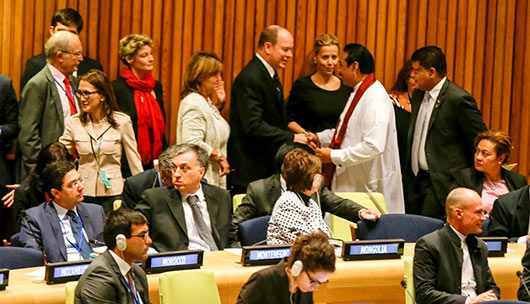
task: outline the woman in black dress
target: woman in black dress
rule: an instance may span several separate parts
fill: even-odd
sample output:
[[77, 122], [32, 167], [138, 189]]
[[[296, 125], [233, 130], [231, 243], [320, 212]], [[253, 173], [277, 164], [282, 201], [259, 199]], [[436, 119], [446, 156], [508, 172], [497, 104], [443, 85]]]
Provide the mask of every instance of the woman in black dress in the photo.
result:
[[328, 34], [322, 34], [315, 40], [313, 49], [310, 55], [310, 62], [311, 64], [309, 76], [301, 77], [295, 81], [291, 90], [287, 105], [287, 118], [289, 122], [288, 126], [290, 130], [296, 133], [313, 132], [319, 132], [326, 129], [334, 128], [343, 109], [352, 91], [352, 88], [343, 84], [341, 80], [335, 74], [336, 69], [339, 62], [339, 56], [340, 46], [336, 37]]

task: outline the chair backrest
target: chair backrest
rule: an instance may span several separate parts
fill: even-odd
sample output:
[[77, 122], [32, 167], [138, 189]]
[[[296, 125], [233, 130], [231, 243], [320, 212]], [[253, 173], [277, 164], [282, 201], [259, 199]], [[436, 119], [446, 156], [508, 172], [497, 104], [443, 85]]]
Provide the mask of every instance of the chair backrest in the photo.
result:
[[265, 240], [267, 236], [267, 232], [268, 224], [270, 217], [269, 215], [254, 218], [243, 222], [238, 225], [239, 229], [239, 240], [242, 246], [249, 246]]
[[65, 286], [66, 298], [66, 304], [74, 304], [75, 298], [75, 290], [77, 286], [78, 282], [79, 281], [73, 281], [71, 282], [67, 282]]
[[[415, 298], [414, 280], [413, 277], [413, 256], [403, 256], [404, 266], [404, 279], [407, 285], [405, 292], [406, 304], [414, 304]], [[408, 294], [407, 292], [408, 289]]]
[[[344, 240], [352, 240], [350, 226], [352, 223], [355, 227], [356, 224], [340, 217], [330, 214], [330, 226], [333, 237]], [[335, 194], [343, 198], [349, 199], [359, 204], [368, 209], [379, 210], [372, 201], [369, 196], [366, 192], [337, 192]], [[376, 192], [371, 192], [372, 195], [386, 214], [386, 210], [387, 212], [385, 199], [383, 194]]]
[[235, 213], [236, 210], [239, 205], [241, 204], [242, 200], [246, 195], [247, 194], [237, 194], [232, 197], [233, 204], [233, 212]]
[[160, 303], [163, 304], [177, 303], [198, 304], [207, 303], [216, 304], [220, 304], [221, 302], [215, 278], [213, 272], [208, 270], [184, 270], [180, 271], [174, 271], [161, 274], [159, 278], [159, 283]]
[[482, 223], [482, 233], [478, 234], [477, 236], [482, 237], [486, 237], [488, 234], [489, 218], [487, 220]]
[[11, 247], [0, 247], [0, 268], [16, 269], [32, 267], [39, 266], [43, 266], [43, 257], [40, 251], [34, 249], [17, 247], [9, 246]]
[[408, 214], [387, 214], [382, 216], [377, 222], [367, 221], [358, 221], [357, 236], [360, 240], [391, 239], [400, 238], [405, 239], [406, 242], [415, 242], [422, 236], [439, 229], [444, 226], [444, 222], [438, 219], [418, 215]]

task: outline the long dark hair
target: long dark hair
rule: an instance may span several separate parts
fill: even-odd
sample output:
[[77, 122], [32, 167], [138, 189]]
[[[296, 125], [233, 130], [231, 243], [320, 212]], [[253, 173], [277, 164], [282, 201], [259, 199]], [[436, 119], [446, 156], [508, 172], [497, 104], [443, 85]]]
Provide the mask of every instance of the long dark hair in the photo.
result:
[[[103, 97], [102, 104], [105, 117], [111, 126], [116, 129], [119, 125], [115, 120], [113, 116], [113, 112], [119, 110], [113, 88], [109, 79], [107, 75], [101, 71], [94, 69], [90, 69], [87, 73], [80, 76], [79, 79], [81, 81], [85, 81], [91, 84]], [[81, 109], [80, 119], [82, 124], [87, 124], [89, 121], [89, 114], [85, 112]]]

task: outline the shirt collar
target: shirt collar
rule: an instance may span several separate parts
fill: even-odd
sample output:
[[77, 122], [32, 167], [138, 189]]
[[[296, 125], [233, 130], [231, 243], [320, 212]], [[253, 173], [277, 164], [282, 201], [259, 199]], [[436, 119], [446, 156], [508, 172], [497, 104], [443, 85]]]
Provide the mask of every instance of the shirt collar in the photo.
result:
[[[69, 210], [57, 204], [56, 202], [52, 201], [54, 207], [56, 211], [59, 218], [64, 219], [64, 218]], [[76, 207], [75, 207], [71, 210], [77, 215], [78, 215]]]
[[113, 257], [117, 264], [121, 274], [125, 277], [132, 267], [119, 256], [111, 250], [109, 250], [110, 253], [112, 257]]
[[47, 65], [50, 70], [51, 73], [53, 78], [55, 78], [59, 83], [63, 83], [66, 76], [56, 68], [52, 65], [48, 63]]
[[427, 91], [431, 97], [432, 99], [437, 100], [438, 98], [439, 93], [445, 82], [447, 78], [445, 77], [435, 85], [431, 90]]
[[180, 191], [179, 191], [181, 195], [182, 199], [182, 201], [187, 201], [187, 198], [192, 195], [196, 195], [198, 197], [199, 201], [203, 201], [205, 200], [204, 195], [201, 184], [199, 184], [199, 189], [194, 193], [188, 193]]
[[276, 73], [276, 72], [272, 66], [258, 53], [256, 53], [256, 57], [263, 63], [269, 73], [271, 78], [273, 78]]
[[282, 175], [280, 173], [280, 183], [282, 192], [286, 190], [287, 189], [286, 186], [286, 182]]
[[458, 237], [459, 237], [460, 241], [462, 241], [467, 237], [465, 236], [454, 228], [452, 225], [449, 225], [451, 229], [455, 232]]

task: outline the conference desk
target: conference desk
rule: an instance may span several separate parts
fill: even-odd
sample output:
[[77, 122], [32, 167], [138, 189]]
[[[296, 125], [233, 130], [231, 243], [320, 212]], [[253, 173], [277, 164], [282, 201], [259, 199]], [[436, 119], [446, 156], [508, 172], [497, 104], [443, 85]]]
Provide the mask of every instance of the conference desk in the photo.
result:
[[[402, 260], [352, 261], [346, 262], [339, 258], [336, 264], [336, 272], [329, 278], [329, 283], [322, 285], [314, 295], [315, 303], [405, 303], [404, 291], [400, 285], [404, 272]], [[229, 252], [205, 252], [202, 269], [208, 269], [214, 272], [222, 303], [235, 303], [240, 290], [252, 273], [265, 267], [261, 266], [249, 267], [242, 267], [239, 262], [239, 256]], [[0, 303], [18, 304], [41, 303], [65, 303], [65, 291], [64, 284], [48, 285], [42, 281], [36, 281], [26, 275], [37, 268], [30, 268], [10, 271], [10, 284], [5, 291], [0, 291]], [[501, 290], [501, 298], [506, 299], [515, 299], [519, 283], [515, 273], [522, 269], [521, 260], [526, 246], [518, 244], [509, 244], [507, 253], [505, 257], [489, 258], [489, 264], [496, 281]], [[148, 275], [150, 294], [150, 298], [153, 303], [159, 303], [159, 295], [158, 274]], [[414, 252], [414, 244], [406, 244], [404, 255], [412, 256]]]

